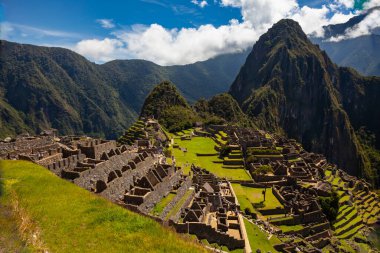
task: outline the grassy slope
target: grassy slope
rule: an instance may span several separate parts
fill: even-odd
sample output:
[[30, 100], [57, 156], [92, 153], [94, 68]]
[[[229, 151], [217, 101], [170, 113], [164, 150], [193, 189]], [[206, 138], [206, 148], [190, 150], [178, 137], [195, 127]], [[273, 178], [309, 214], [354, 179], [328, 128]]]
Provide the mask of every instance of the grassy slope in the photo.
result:
[[[244, 167], [231, 169], [223, 168], [222, 160], [216, 156], [197, 156], [196, 153], [207, 154], [211, 154], [216, 153], [214, 147], [216, 144], [211, 138], [203, 137], [194, 137], [191, 141], [187, 140], [182, 141], [180, 138], [175, 138], [175, 143], [179, 144], [180, 148], [187, 148], [187, 154], [176, 148], [173, 149], [173, 155], [175, 156], [177, 164], [178, 165], [183, 167], [186, 174], [190, 170], [189, 166], [183, 166], [188, 162], [190, 166], [191, 164], [192, 163], [206, 169], [220, 177], [226, 177], [232, 179], [247, 180], [251, 179], [247, 173], [244, 169]], [[217, 161], [221, 163], [215, 163], [212, 161]]]
[[260, 249], [261, 252], [279, 252], [275, 250], [273, 246], [282, 242], [275, 236], [273, 235], [268, 241], [268, 236], [265, 232], [261, 231], [259, 227], [256, 225], [251, 223], [245, 219], [244, 218], [244, 222], [249, 240], [251, 246], [252, 252], [256, 252], [257, 249]]
[[31, 163], [20, 161], [0, 161], [1, 177], [5, 179], [4, 193], [2, 198], [7, 203], [17, 198], [20, 207], [32, 218], [32, 222], [40, 231], [41, 239], [50, 252], [194, 252], [204, 250], [199, 246], [185, 240], [179, 235], [164, 228], [154, 221], [126, 210], [108, 201], [57, 177], [44, 168]]

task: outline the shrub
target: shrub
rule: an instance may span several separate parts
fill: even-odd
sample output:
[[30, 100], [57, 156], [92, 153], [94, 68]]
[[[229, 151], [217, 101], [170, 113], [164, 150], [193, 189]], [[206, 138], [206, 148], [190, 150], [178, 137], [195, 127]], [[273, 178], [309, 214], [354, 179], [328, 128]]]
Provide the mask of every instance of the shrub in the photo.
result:
[[326, 215], [327, 219], [331, 222], [335, 221], [338, 214], [339, 204], [339, 197], [336, 191], [333, 191], [329, 197], [319, 197], [319, 202], [320, 202], [323, 213]]
[[170, 149], [165, 148], [164, 151], [165, 158], [166, 157], [170, 157], [168, 158], [172, 157], [172, 150]]
[[222, 145], [219, 153], [220, 158], [222, 158], [228, 156], [232, 150], [231, 147], [230, 147], [227, 145]]

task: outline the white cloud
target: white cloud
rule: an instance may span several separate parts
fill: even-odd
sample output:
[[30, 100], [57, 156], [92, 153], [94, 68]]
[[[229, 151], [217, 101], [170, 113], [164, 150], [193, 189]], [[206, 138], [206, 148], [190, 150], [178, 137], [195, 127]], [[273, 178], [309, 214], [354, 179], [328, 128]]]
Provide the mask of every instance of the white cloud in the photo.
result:
[[372, 8], [378, 6], [380, 6], [380, 0], [369, 0], [369, 1], [364, 3], [363, 8], [366, 9]]
[[117, 39], [112, 39], [106, 38], [102, 40], [94, 39], [83, 40], [76, 44], [76, 46], [72, 49], [80, 54], [84, 55], [90, 60], [97, 62], [105, 62], [127, 56], [128, 52], [126, 51], [122, 42]]
[[370, 13], [359, 23], [353, 27], [346, 30], [344, 35], [339, 35], [341, 36], [331, 38], [330, 41], [334, 41], [335, 42], [347, 39], [356, 38], [362, 36], [371, 34], [372, 30], [376, 28], [380, 27], [380, 10], [375, 10]]
[[307, 6], [303, 6], [302, 8], [297, 10], [298, 11], [293, 14], [292, 14], [291, 18], [297, 21], [301, 26], [306, 34], [311, 34], [318, 37], [322, 37], [324, 35], [323, 26], [328, 24], [329, 22], [327, 15], [329, 13], [329, 9], [325, 6], [321, 6], [323, 7], [319, 9], [313, 8], [311, 8]]
[[230, 24], [218, 27], [217, 28], [211, 25], [203, 25], [198, 28], [166, 29], [160, 25], [154, 24], [147, 27], [138, 26], [131, 31], [119, 31], [114, 33], [116, 37], [115, 39], [107, 38], [103, 40], [91, 39], [93, 40], [84, 40], [77, 44], [73, 49], [77, 52], [96, 62], [104, 62], [112, 59], [129, 58], [136, 58], [149, 60], [162, 65], [187, 64], [199, 61], [206, 60], [219, 54], [236, 52], [251, 46], [260, 34], [256, 33], [249, 23], [240, 23], [236, 20], [232, 20]]
[[341, 6], [347, 9], [350, 9], [354, 7], [355, 1], [356, 0], [335, 0], [334, 2], [339, 6]]
[[203, 8], [208, 5], [208, 2], [205, 0], [198, 0], [200, 1], [196, 0], [191, 0], [191, 4], [192, 3], [202, 8]]
[[[102, 62], [114, 59], [138, 58], [152, 61], [162, 65], [188, 64], [208, 59], [223, 53], [230, 53], [240, 51], [251, 47], [263, 33], [275, 23], [284, 18], [291, 18], [299, 22], [304, 31], [309, 35], [323, 37], [323, 31], [322, 26], [332, 24], [345, 22], [354, 15], [349, 10], [353, 5], [352, 0], [334, 0], [331, 4], [316, 8], [305, 6], [301, 7], [296, 0], [215, 0], [223, 7], [229, 7], [240, 8], [242, 21], [232, 20], [227, 24], [218, 27], [208, 24], [202, 25], [197, 28], [190, 28], [168, 29], [158, 24], [152, 24], [148, 26], [133, 26], [132, 29], [115, 31], [106, 38], [102, 39], [83, 40], [75, 46], [74, 50], [97, 62]], [[371, 30], [371, 26], [375, 21], [369, 24], [360, 27], [351, 34], [363, 34]], [[204, 7], [208, 1], [192, 0], [193, 3]], [[370, 0], [374, 2], [380, 0]]]
[[103, 28], [108, 29], [114, 28], [115, 26], [115, 24], [114, 24], [112, 19], [97, 19], [96, 22], [100, 24]]

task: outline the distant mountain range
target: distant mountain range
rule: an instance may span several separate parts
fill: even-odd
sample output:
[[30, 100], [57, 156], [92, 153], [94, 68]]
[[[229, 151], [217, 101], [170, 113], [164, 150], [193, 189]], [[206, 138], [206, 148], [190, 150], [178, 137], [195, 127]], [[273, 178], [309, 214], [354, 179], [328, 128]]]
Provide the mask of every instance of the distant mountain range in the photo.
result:
[[341, 66], [351, 67], [354, 68], [362, 74], [380, 76], [380, 27], [377, 32], [376, 28], [371, 34], [350, 39], [342, 40], [338, 42], [330, 42], [331, 38], [344, 35], [347, 30], [356, 26], [368, 16], [375, 11], [380, 11], [380, 7], [375, 7], [360, 15], [354, 17], [345, 23], [341, 24], [331, 25], [324, 27], [325, 33], [325, 38], [311, 38], [314, 43], [319, 44], [322, 49], [326, 51], [330, 58], [337, 64]]
[[359, 131], [363, 127], [377, 138], [376, 148], [380, 150], [380, 114], [377, 108], [380, 108], [380, 77], [363, 77], [354, 70], [349, 68], [339, 67], [333, 63], [325, 52], [311, 42], [304, 33], [297, 22], [290, 20], [283, 20], [276, 24], [265, 34], [260, 37], [230, 89], [230, 93], [238, 102], [243, 110], [259, 128], [286, 135], [301, 142], [305, 149], [325, 154], [329, 160], [337, 164], [352, 175], [364, 176], [373, 182], [378, 181], [380, 154], [371, 159], [366, 152], [355, 131]]
[[238, 72], [245, 59], [248, 52], [219, 56], [204, 62], [199, 62], [189, 65], [164, 67], [144, 60], [116, 60], [100, 65], [90, 62], [83, 57], [67, 49], [42, 47], [1, 41], [0, 74], [0, 137], [17, 134], [27, 131], [32, 133], [51, 127], [58, 129], [61, 134], [83, 133], [111, 138], [118, 136], [137, 118], [146, 97], [155, 85], [164, 80], [169, 80], [175, 83], [188, 101], [192, 102], [203, 97], [208, 98], [216, 94], [226, 91]]

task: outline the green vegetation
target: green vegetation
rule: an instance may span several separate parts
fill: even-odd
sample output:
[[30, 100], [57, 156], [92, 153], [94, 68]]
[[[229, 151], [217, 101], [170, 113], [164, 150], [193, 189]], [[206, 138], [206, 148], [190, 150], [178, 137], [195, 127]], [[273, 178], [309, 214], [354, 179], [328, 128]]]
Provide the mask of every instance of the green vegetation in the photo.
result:
[[[360, 144], [354, 131], [354, 127], [365, 126], [374, 133], [376, 137], [380, 137], [380, 128], [377, 120], [378, 116], [373, 108], [379, 107], [379, 100], [377, 95], [380, 91], [380, 77], [364, 77], [349, 68], [337, 68], [321, 49], [310, 41], [298, 23], [292, 20], [281, 20], [265, 33], [256, 44], [231, 87], [229, 92], [237, 101], [249, 118], [253, 122], [261, 129], [282, 135], [294, 136], [298, 141], [302, 140], [302, 144], [307, 150], [314, 151], [313, 149], [324, 150], [324, 155], [334, 161], [340, 167], [357, 175], [361, 175], [371, 183], [378, 182], [374, 168]], [[315, 70], [321, 68], [321, 72], [317, 71], [310, 76], [304, 76], [301, 70], [306, 67]], [[323, 79], [323, 89], [315, 89], [310, 93], [309, 87], [315, 84], [320, 84]], [[326, 126], [324, 122], [328, 122], [336, 131], [325, 131]], [[330, 144], [322, 140], [337, 139], [332, 150]], [[337, 71], [330, 72], [326, 70], [333, 68]], [[377, 148], [380, 148], [380, 143], [377, 139]], [[314, 59], [311, 67], [309, 59]], [[319, 113], [323, 111], [328, 113]]]
[[277, 244], [279, 244], [282, 242], [274, 235], [272, 235], [269, 240], [268, 238], [268, 234], [260, 230], [260, 229], [257, 225], [253, 224], [246, 219], [244, 219], [244, 222], [246, 229], [252, 252], [257, 252], [257, 249], [260, 249], [261, 252], [279, 252], [275, 250], [273, 246]]
[[[227, 90], [246, 58], [248, 51], [216, 57], [207, 61], [181, 66], [160, 66], [149, 61], [137, 60], [116, 60], [101, 65], [90, 62], [80, 55], [70, 50], [59, 48], [51, 48], [13, 43], [1, 40], [2, 52], [0, 62], [3, 72], [0, 90], [0, 138], [22, 133], [26, 131], [38, 133], [42, 129], [49, 127], [54, 127], [62, 134], [92, 134], [109, 138], [116, 139], [136, 120], [145, 99], [156, 83], [165, 80], [172, 80], [191, 103], [202, 97], [209, 97]], [[40, 108], [50, 108], [44, 111]]]
[[215, 96], [211, 98], [208, 102], [204, 103], [204, 100], [202, 106], [199, 104], [194, 105], [195, 110], [206, 117], [203, 117], [206, 119], [211, 116], [217, 117], [221, 119], [224, 123], [235, 124], [243, 126], [252, 126], [252, 124], [247, 117], [242, 111], [235, 99], [229, 94], [224, 93]]
[[[52, 252], [188, 252], [205, 251], [191, 241], [186, 241], [182, 236], [164, 228], [154, 221], [124, 209], [108, 201], [57, 177], [44, 168], [28, 162], [18, 161], [0, 161], [1, 174], [4, 180], [5, 189], [2, 199], [2, 203], [18, 205], [24, 224], [23, 231], [40, 243], [38, 248], [47, 249]], [[36, 235], [35, 231], [40, 231]]]
[[153, 116], [157, 119], [160, 119], [164, 111], [169, 108], [173, 106], [178, 106], [186, 108], [191, 108], [186, 101], [179, 92], [177, 88], [173, 84], [168, 81], [164, 81], [154, 87], [154, 89], [150, 93], [145, 100], [140, 116], [143, 117], [148, 117]]
[[273, 173], [273, 168], [269, 165], [262, 165], [258, 167], [254, 172], [256, 174], [264, 174]]
[[275, 148], [258, 148], [252, 147], [247, 149], [247, 155], [281, 155], [281, 152]]
[[194, 189], [189, 189], [184, 195], [176, 204], [170, 211], [166, 217], [166, 220], [170, 219], [170, 217], [171, 217], [179, 212], [181, 208], [184, 204], [188, 197], [192, 194], [193, 190]]
[[283, 225], [279, 226], [279, 227], [283, 232], [284, 233], [292, 231], [298, 231], [303, 229], [305, 227], [302, 225], [294, 225], [292, 226]]
[[[224, 177], [232, 179], [243, 180], [250, 180], [250, 177], [246, 171], [243, 166], [239, 166], [229, 167], [223, 165], [223, 160], [218, 157], [214, 148], [216, 144], [211, 138], [205, 137], [193, 137], [191, 141], [187, 140], [180, 140], [180, 138], [175, 138], [175, 143], [181, 148], [185, 148], [188, 152], [184, 152], [178, 148], [173, 148], [172, 153], [176, 159], [176, 163], [183, 168], [185, 173], [189, 173], [191, 164], [194, 164], [201, 167], [206, 169], [213, 173], [219, 177]], [[197, 156], [197, 154], [213, 154], [215, 155], [201, 156]]]
[[138, 121], [136, 121], [125, 133], [125, 134], [118, 139], [118, 143], [122, 144], [126, 144], [131, 145], [138, 139], [144, 138], [145, 137], [144, 126], [144, 122], [140, 120]]
[[231, 147], [227, 145], [224, 145], [220, 147], [219, 156], [221, 158], [227, 157], [230, 153], [231, 153], [232, 149]]
[[[0, 246], [1, 252], [30, 252], [31, 250], [26, 244], [22, 238], [19, 231], [16, 218], [12, 211], [12, 207], [10, 203], [5, 203], [5, 196], [3, 196], [2, 187], [3, 180], [1, 179], [0, 180], [0, 229]], [[1, 173], [0, 177], [1, 178]]]
[[319, 201], [321, 205], [322, 210], [326, 216], [329, 221], [332, 222], [336, 220], [338, 214], [339, 204], [339, 197], [336, 191], [333, 191], [329, 197], [319, 197]]
[[267, 188], [265, 202], [264, 201], [264, 197], [262, 191], [263, 193], [264, 188], [256, 188], [241, 186], [243, 185], [233, 183], [232, 186], [240, 204], [243, 211], [246, 208], [250, 209], [253, 213], [252, 205], [260, 205], [265, 209], [281, 208], [283, 207], [276, 197], [273, 195], [272, 188]]
[[[373, 169], [373, 173], [374, 181], [377, 186], [379, 186], [380, 164], [380, 152], [379, 148], [376, 148], [376, 135], [368, 130], [367, 131], [365, 127], [361, 127], [357, 132], [357, 134], [358, 138], [362, 145], [364, 150], [366, 153], [370, 162], [371, 166]], [[380, 138], [380, 136], [377, 137]]]
[[161, 214], [164, 209], [173, 199], [176, 195], [175, 193], [169, 193], [168, 195], [161, 199], [161, 201], [157, 203], [154, 207], [151, 212], [153, 215], [157, 215], [157, 216]]
[[173, 133], [176, 132], [191, 128], [198, 121], [200, 121], [200, 118], [190, 109], [185, 107], [179, 106], [171, 106], [163, 111], [162, 115], [160, 119], [160, 122], [168, 131]]

